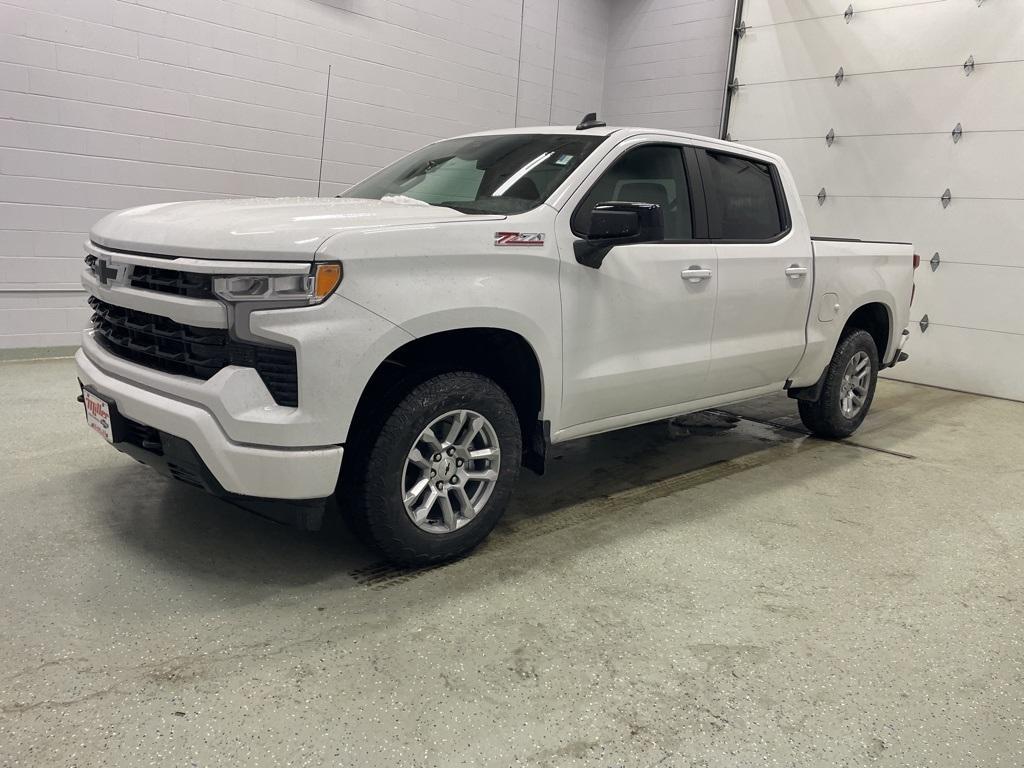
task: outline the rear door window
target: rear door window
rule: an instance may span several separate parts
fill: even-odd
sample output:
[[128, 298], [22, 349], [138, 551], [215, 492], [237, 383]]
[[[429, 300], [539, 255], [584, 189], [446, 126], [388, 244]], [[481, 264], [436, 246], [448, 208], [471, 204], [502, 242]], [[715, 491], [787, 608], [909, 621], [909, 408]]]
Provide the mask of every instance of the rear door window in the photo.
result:
[[728, 154], [706, 151], [702, 169], [711, 238], [726, 240], [768, 240], [776, 238], [789, 228], [784, 206], [781, 202], [776, 173], [771, 165], [751, 159]]

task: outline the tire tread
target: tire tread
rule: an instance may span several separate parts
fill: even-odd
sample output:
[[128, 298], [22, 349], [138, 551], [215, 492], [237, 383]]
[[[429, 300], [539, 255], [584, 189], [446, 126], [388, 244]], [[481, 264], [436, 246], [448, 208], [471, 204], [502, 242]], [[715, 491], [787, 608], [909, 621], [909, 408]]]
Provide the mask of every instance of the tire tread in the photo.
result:
[[[503, 512], [519, 469], [521, 436], [517, 413], [506, 393], [491, 379], [475, 372], [460, 371], [440, 374], [411, 385], [390, 412], [365, 422], [363, 434], [354, 441], [353, 449], [363, 452], [354, 459], [348, 481], [342, 483], [340, 490], [352, 526], [360, 536], [379, 549], [391, 561], [405, 566], [425, 567], [458, 557], [478, 545], [491, 531]], [[440, 409], [464, 401], [486, 404], [489, 419], [501, 436], [501, 460], [497, 484], [483, 512], [470, 524], [453, 534], [438, 535], [421, 532], [406, 517], [403, 505], [391, 491], [401, 482], [394, 472], [399, 451], [404, 458], [405, 445]]]
[[[823, 388], [817, 401], [798, 401], [799, 414], [805, 427], [815, 435], [831, 439], [847, 437], [857, 430], [868, 413], [873, 399], [879, 364], [878, 352], [873, 338], [867, 331], [857, 328], [851, 328], [846, 331], [840, 340], [827, 369]], [[873, 367], [867, 400], [859, 413], [851, 420], [842, 415], [838, 403], [839, 390], [848, 360], [858, 351], [866, 351]]]

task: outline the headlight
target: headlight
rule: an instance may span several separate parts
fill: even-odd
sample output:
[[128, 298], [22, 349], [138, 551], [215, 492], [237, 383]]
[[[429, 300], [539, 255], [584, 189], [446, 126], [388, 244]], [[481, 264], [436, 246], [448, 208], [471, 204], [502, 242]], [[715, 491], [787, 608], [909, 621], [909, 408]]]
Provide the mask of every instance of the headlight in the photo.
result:
[[231, 302], [283, 302], [313, 305], [320, 303], [330, 296], [341, 282], [343, 272], [341, 264], [336, 262], [316, 264], [308, 275], [238, 275], [213, 278], [213, 290], [218, 297]]

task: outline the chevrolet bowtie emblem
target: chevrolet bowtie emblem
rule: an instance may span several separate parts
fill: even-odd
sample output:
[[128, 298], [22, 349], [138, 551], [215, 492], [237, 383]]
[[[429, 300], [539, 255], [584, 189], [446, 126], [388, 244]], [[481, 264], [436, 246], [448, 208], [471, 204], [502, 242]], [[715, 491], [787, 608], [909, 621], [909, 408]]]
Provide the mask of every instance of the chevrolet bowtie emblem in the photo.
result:
[[118, 273], [117, 269], [112, 267], [108, 267], [106, 260], [98, 259], [95, 264], [95, 273], [100, 283], [105, 285], [112, 280], [116, 280]]

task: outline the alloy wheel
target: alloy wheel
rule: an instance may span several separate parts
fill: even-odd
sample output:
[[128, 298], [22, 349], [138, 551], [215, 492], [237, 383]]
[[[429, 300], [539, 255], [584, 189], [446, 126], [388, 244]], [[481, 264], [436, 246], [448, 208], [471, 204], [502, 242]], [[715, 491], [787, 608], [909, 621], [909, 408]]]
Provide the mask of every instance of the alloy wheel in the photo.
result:
[[500, 449], [495, 429], [483, 415], [471, 410], [456, 410], [441, 415], [424, 428], [408, 452], [402, 479], [401, 491], [406, 511], [413, 523], [422, 530], [436, 534], [451, 533], [471, 522], [484, 508], [496, 485], [500, 463]]
[[853, 355], [844, 372], [840, 386], [839, 404], [842, 415], [848, 419], [852, 419], [860, 413], [866, 401], [870, 385], [871, 369], [870, 359], [866, 352], [858, 351]]

